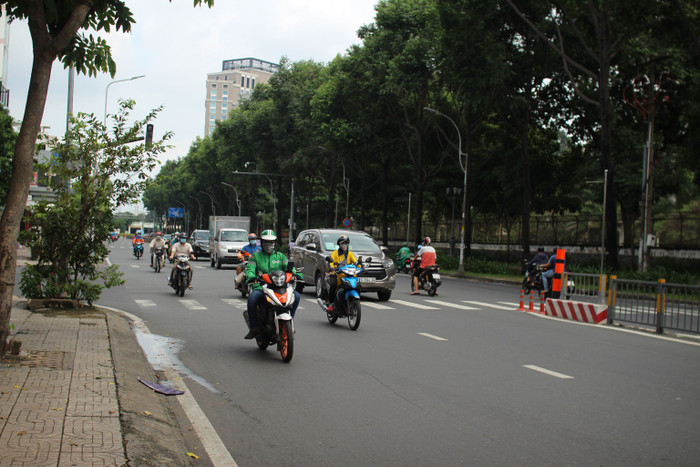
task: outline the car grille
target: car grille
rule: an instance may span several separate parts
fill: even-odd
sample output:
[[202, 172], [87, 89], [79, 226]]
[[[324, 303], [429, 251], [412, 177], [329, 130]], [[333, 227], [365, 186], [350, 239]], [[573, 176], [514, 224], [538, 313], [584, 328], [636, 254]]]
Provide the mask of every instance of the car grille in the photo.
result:
[[228, 252], [231, 253], [238, 253], [239, 251], [240, 250], [233, 248], [235, 249], [228, 249]]
[[364, 275], [369, 277], [373, 277], [379, 280], [385, 279], [387, 277], [386, 270], [378, 263], [374, 264], [365, 264], [365, 270]]

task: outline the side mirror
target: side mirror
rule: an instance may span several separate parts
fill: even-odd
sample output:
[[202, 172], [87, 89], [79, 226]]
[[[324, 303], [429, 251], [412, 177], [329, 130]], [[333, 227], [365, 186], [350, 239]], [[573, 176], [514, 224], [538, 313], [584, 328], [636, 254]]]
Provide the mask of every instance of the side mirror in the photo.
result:
[[382, 251], [386, 253], [388, 251], [388, 247], [384, 246], [382, 246], [380, 247], [381, 251]]
[[316, 251], [317, 249], [316, 244], [314, 243], [308, 243], [310, 244], [306, 245], [306, 249], [310, 251]]

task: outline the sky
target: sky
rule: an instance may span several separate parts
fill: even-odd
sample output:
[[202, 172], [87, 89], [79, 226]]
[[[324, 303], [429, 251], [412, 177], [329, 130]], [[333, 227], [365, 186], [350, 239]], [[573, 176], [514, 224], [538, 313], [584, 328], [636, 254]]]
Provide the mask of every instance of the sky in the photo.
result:
[[[223, 60], [250, 57], [278, 63], [283, 56], [293, 61], [306, 60], [327, 63], [353, 45], [361, 43], [356, 33], [359, 28], [374, 21], [376, 0], [215, 0], [213, 8], [193, 7], [193, 0], [125, 0], [136, 22], [129, 34], [120, 33], [100, 34], [111, 47], [117, 70], [113, 78], [106, 74], [90, 77], [76, 75], [74, 83], [73, 112], [93, 113], [97, 118], [104, 118], [106, 104], [107, 114], [117, 112], [119, 98], [131, 98], [137, 102], [132, 116], [139, 119], [158, 106], [165, 107], [154, 123], [154, 140], [167, 131], [175, 132], [169, 143], [174, 147], [161, 157], [161, 162], [185, 156], [196, 137], [203, 137], [205, 118], [206, 74], [220, 71]], [[6, 87], [10, 90], [10, 114], [16, 120], [22, 120], [32, 63], [32, 45], [27, 22], [14, 21], [10, 26], [8, 67]], [[48, 134], [62, 136], [66, 128], [68, 85], [68, 72], [57, 60], [53, 67], [42, 125]], [[141, 75], [146, 77], [112, 84], [111, 82]]]

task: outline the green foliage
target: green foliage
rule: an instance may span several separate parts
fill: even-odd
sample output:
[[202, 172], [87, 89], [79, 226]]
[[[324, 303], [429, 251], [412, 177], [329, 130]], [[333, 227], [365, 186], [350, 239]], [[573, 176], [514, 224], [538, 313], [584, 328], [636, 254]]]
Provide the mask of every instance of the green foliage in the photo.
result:
[[4, 206], [10, 181], [12, 170], [12, 162], [15, 142], [18, 134], [13, 130], [12, 120], [6, 108], [0, 105], [0, 206]]
[[32, 298], [36, 295], [46, 298], [63, 296], [91, 303], [99, 297], [102, 288], [122, 285], [121, 276], [116, 267], [101, 267], [108, 253], [105, 243], [113, 226], [113, 212], [118, 207], [136, 200], [148, 182], [147, 172], [154, 167], [158, 154], [164, 151], [169, 134], [150, 145], [133, 144], [148, 122], [154, 119], [160, 109], [154, 110], [144, 119], [128, 125], [129, 112], [134, 106], [133, 101], [122, 101], [110, 134], [103, 124], [92, 115], [79, 114], [73, 121], [70, 131], [62, 142], [52, 141], [53, 151], [60, 156], [52, 161], [47, 171], [56, 174], [50, 182], [58, 197], [54, 203], [40, 202], [33, 208], [29, 221], [31, 228], [22, 232], [21, 241], [31, 247], [33, 255], [37, 257], [37, 266], [23, 269], [23, 292]]

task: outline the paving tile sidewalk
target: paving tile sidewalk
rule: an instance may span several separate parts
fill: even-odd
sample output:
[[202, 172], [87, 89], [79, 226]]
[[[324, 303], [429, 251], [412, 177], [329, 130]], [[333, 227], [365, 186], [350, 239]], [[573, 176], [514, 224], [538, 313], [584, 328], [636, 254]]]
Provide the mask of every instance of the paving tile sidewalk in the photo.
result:
[[[11, 320], [15, 327], [10, 338], [22, 340], [20, 357], [7, 356], [0, 360], [0, 466], [88, 466], [155, 465], [194, 465], [187, 452], [197, 452], [200, 457], [203, 451], [191, 434], [183, 433], [179, 425], [187, 423], [176, 402], [151, 391], [137, 381], [138, 375], [156, 381], [157, 376], [144, 357], [126, 319], [114, 312], [102, 310], [29, 310], [24, 300], [14, 296]], [[19, 256], [18, 265], [28, 258]]]

